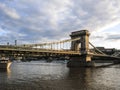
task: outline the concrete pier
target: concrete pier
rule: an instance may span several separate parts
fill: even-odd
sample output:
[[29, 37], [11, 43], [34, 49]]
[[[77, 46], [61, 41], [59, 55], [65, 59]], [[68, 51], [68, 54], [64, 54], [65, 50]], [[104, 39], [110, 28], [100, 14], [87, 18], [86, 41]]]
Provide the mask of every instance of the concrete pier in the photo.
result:
[[68, 67], [94, 67], [95, 65], [94, 61], [91, 61], [91, 56], [85, 56], [87, 55], [83, 56], [71, 57], [72, 58], [68, 61], [67, 66]]

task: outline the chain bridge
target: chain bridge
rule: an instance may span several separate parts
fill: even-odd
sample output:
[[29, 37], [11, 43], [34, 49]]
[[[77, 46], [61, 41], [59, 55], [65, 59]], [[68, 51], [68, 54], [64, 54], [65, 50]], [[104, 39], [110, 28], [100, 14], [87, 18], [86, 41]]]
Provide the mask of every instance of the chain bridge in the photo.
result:
[[88, 30], [79, 30], [81, 31], [76, 31], [71, 33], [70, 35], [71, 39], [64, 40], [53, 42], [40, 43], [32, 44], [27, 44], [11, 45], [0, 45], [0, 57], [16, 57], [20, 56], [23, 57], [27, 56], [29, 57], [33, 56], [40, 57], [52, 57], [57, 56], [61, 57], [62, 56], [67, 56], [71, 58], [67, 64], [69, 67], [74, 66], [92, 66], [94, 64], [92, 58], [96, 57], [100, 57], [107, 58], [109, 60], [114, 60], [112, 59], [119, 61], [120, 59], [120, 52], [115, 52], [114, 54], [110, 55], [108, 55], [97, 48], [89, 41], [89, 36], [90, 34]]

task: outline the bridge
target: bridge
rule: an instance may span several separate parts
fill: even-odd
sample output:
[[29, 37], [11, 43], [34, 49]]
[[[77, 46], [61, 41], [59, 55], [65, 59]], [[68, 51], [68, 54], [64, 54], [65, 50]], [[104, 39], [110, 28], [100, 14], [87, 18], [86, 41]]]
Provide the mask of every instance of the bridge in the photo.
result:
[[116, 52], [111, 55], [108, 55], [103, 52], [94, 46], [89, 40], [89, 36], [90, 34], [88, 30], [79, 30], [81, 31], [76, 31], [71, 33], [70, 35], [71, 39], [64, 40], [53, 42], [42, 43], [30, 44], [22, 44], [16, 45], [18, 44], [12, 45], [0, 45], [0, 57], [26, 57], [24, 56], [31, 57], [31, 56], [38, 57], [53, 57], [57, 56], [61, 57], [62, 56], [67, 56], [71, 58], [67, 64], [68, 67], [81, 66], [93, 66], [94, 64], [92, 58], [96, 57], [100, 57], [107, 58], [109, 60], [115, 60], [119, 61], [120, 59], [120, 52]]

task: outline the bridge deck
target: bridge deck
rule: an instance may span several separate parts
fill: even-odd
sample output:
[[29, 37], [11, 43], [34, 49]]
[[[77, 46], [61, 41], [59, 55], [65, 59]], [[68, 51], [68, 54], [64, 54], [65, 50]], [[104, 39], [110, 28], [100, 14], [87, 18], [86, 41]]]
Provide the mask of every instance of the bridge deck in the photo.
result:
[[52, 53], [61, 54], [74, 55], [80, 55], [80, 53], [75, 51], [67, 50], [56, 50], [44, 49], [40, 49], [28, 48], [24, 49], [23, 47], [23, 49], [19, 48], [0, 48], [0, 51], [14, 51], [23, 52], [27, 52], [40, 53]]
[[[13, 52], [19, 52], [17, 53], [21, 52], [28, 53], [26, 52], [35, 53], [46, 53], [53, 54], [57, 54], [64, 55], [62, 54], [67, 55], [79, 55], [80, 57], [81, 53], [77, 51], [65, 50], [55, 50], [51, 49], [53, 50], [49, 49], [45, 49], [35, 48], [25, 48], [21, 47], [23, 48], [19, 47], [0, 47], [0, 51], [6, 51], [10, 52], [8, 51]], [[120, 57], [112, 56], [103, 54], [99, 54], [89, 53], [87, 55], [98, 57], [106, 57], [120, 59]]]

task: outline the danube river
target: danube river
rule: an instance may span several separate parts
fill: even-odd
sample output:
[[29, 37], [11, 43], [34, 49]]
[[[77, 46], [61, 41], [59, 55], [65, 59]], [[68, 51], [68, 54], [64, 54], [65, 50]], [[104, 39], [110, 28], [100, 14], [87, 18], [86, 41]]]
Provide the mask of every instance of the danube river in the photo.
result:
[[49, 63], [44, 62], [46, 61], [33, 61], [29, 62], [13, 62], [11, 66], [7, 71], [1, 70], [0, 71], [0, 90], [120, 90], [120, 65], [114, 65], [106, 67], [92, 68], [70, 68], [66, 67], [66, 63], [62, 61], [56, 61]]

